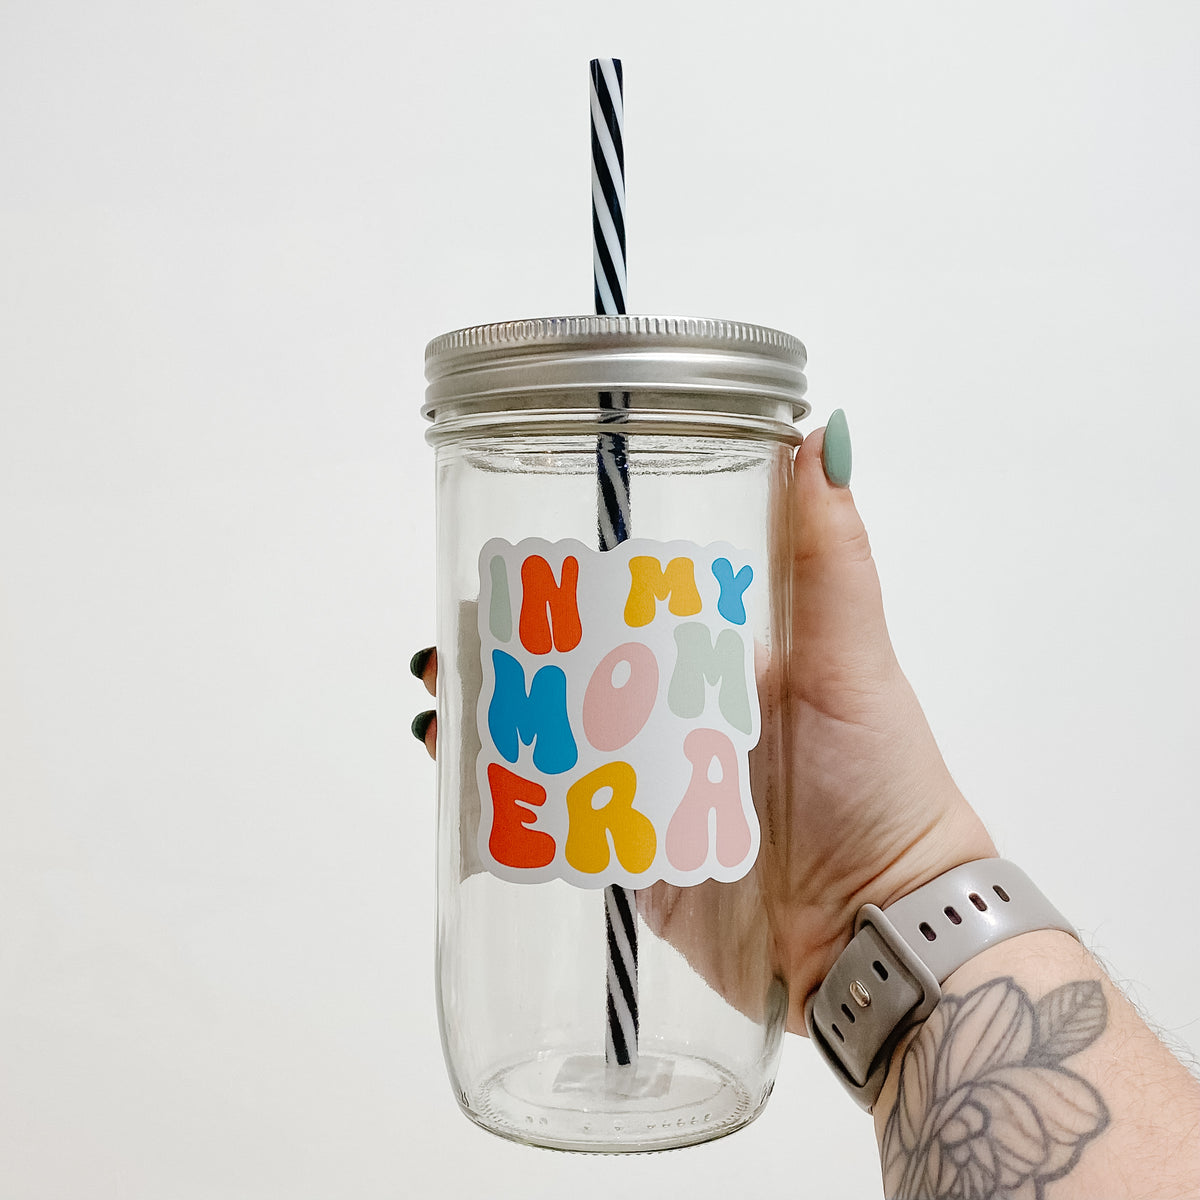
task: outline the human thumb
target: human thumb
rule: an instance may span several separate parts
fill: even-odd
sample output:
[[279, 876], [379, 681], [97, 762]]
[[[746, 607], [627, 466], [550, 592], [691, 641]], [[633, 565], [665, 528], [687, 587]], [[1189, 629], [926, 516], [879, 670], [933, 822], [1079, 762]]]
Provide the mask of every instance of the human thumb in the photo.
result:
[[838, 409], [825, 428], [810, 433], [796, 453], [793, 478], [793, 619], [792, 674], [794, 691], [831, 715], [835, 693], [876, 686], [898, 669], [885, 622], [880, 586], [867, 533], [848, 487], [851, 461], [849, 433], [844, 414]]

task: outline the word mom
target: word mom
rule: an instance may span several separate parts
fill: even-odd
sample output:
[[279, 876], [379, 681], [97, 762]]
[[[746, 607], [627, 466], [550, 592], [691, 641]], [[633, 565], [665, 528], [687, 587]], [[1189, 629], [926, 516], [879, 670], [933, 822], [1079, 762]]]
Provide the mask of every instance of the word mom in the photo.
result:
[[748, 753], [759, 737], [759, 713], [746, 606], [756, 577], [754, 567], [729, 547], [633, 540], [603, 554], [575, 542], [489, 542], [481, 556], [480, 637], [484, 681], [477, 715], [482, 748], [477, 771], [483, 806], [478, 848], [488, 868], [507, 879], [532, 882], [559, 877], [580, 886], [644, 886], [661, 878], [677, 884], [742, 877], [758, 855], [759, 830], [749, 791]]

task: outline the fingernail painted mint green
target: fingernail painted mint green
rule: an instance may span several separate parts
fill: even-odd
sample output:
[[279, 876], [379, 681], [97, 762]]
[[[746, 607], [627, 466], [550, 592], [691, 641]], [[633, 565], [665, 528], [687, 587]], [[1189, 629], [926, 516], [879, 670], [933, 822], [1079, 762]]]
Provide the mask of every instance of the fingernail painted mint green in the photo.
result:
[[822, 451], [822, 462], [825, 473], [830, 483], [838, 487], [847, 487], [850, 483], [852, 463], [851, 442], [846, 418], [843, 410], [839, 409], [832, 413], [826, 425]]

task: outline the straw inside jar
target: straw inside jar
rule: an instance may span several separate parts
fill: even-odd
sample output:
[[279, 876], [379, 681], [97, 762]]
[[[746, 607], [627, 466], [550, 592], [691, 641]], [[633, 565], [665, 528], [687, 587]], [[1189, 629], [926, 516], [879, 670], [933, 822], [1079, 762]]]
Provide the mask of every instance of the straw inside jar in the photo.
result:
[[[619, 59], [594, 59], [590, 64], [593, 261], [594, 300], [596, 314], [625, 314], [627, 293], [623, 129], [623, 72]], [[638, 975], [638, 937], [634, 891], [612, 884], [605, 888], [606, 976], [606, 1062], [612, 1066], [633, 1067], [637, 1064], [639, 1024]], [[626, 435], [613, 431], [597, 438], [597, 527], [599, 548], [605, 552], [630, 537], [631, 511]], [[628, 393], [600, 392], [598, 401], [607, 421], [622, 422], [629, 400]]]

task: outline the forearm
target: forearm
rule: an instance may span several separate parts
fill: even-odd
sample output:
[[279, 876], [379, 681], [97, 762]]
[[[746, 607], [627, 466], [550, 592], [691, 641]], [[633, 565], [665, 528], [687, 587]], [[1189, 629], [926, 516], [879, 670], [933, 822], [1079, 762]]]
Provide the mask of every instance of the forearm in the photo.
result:
[[931, 1017], [895, 1053], [886, 1085], [874, 1110], [888, 1198], [945, 1196], [1078, 1198], [1200, 1196], [1200, 1086], [1160, 1042], [1087, 951], [1066, 934], [1044, 930], [992, 946], [953, 973], [942, 985], [943, 1000]]

